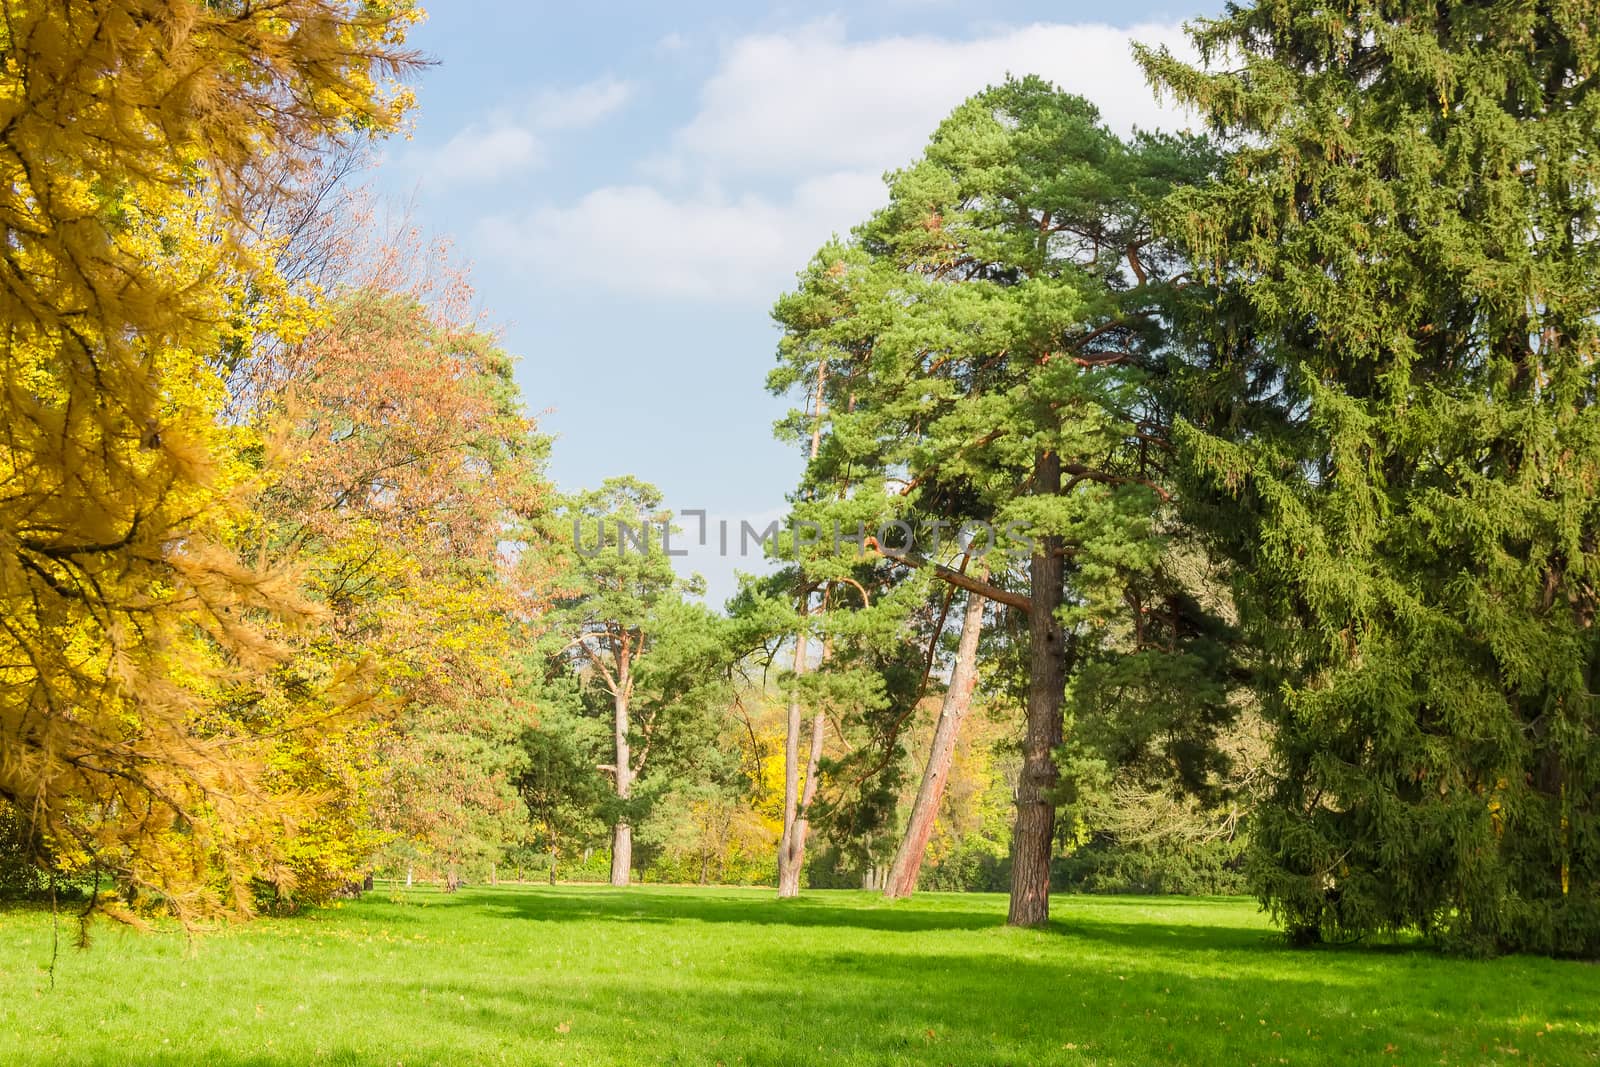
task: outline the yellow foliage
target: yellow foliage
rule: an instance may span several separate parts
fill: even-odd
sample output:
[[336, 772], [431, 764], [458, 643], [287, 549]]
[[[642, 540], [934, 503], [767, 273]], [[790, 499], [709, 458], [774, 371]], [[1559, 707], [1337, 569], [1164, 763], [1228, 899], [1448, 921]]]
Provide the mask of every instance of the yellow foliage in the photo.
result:
[[189, 923], [226, 910], [249, 911], [252, 881], [281, 871], [283, 832], [315, 799], [266, 788], [272, 734], [300, 728], [338, 695], [287, 703], [265, 724], [228, 701], [256, 684], [281, 656], [263, 620], [308, 620], [320, 614], [285, 573], [260, 573], [229, 551], [252, 473], [237, 459], [254, 441], [217, 417], [226, 395], [216, 360], [253, 328], [240, 314], [244, 288], [264, 294], [290, 334], [306, 311], [272, 277], [270, 244], [252, 240], [241, 220], [259, 189], [259, 159], [288, 158], [350, 131], [393, 129], [409, 99], [390, 79], [413, 61], [401, 42], [416, 14], [408, 3], [284, 0], [268, 5], [190, 0], [6, 0], [0, 31], [0, 462], [0, 798], [33, 824], [40, 858], [66, 871], [94, 872], [103, 910], [130, 918], [140, 906], [163, 906]]

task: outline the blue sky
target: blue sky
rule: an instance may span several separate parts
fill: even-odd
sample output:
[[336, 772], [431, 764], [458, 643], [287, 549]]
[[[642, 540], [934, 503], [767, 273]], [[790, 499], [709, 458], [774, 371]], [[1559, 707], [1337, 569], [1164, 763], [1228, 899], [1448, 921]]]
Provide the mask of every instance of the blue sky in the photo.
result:
[[[488, 315], [519, 360], [518, 382], [544, 429], [557, 434], [551, 472], [563, 489], [590, 486], [613, 474], [632, 473], [661, 486], [669, 506], [764, 522], [780, 513], [801, 458], [770, 435], [788, 403], [763, 389], [777, 343], [769, 308], [818, 246], [865, 216], [881, 199], [881, 173], [911, 160], [936, 122], [964, 97], [1009, 73], [1038, 73], [1096, 101], [1112, 127], [1185, 125], [1182, 116], [1159, 107], [1128, 59], [1128, 39], [1182, 45], [1180, 21], [1216, 7], [1129, 0], [1113, 5], [988, 2], [981, 7], [925, 0], [881, 0], [838, 9], [695, 2], [560, 4], [483, 0], [435, 0], [412, 41], [436, 60], [417, 85], [420, 106], [411, 140], [389, 144], [371, 180], [382, 196], [409, 204], [414, 222], [456, 241]], [[705, 552], [686, 561], [708, 578], [713, 604], [733, 591], [733, 569], [759, 569], [758, 559], [720, 560]]]

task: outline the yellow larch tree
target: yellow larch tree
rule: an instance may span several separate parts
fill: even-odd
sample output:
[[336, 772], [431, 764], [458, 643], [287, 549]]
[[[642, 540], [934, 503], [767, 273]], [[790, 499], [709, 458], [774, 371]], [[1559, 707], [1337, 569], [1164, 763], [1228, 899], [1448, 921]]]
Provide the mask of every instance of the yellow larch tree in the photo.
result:
[[403, 35], [418, 15], [410, 3], [345, 0], [4, 0], [0, 23], [0, 604], [0, 803], [24, 821], [38, 863], [94, 877], [94, 906], [126, 917], [156, 905], [189, 922], [250, 907], [251, 885], [281, 873], [283, 830], [296, 819], [294, 795], [262, 790], [269, 740], [226, 706], [230, 693], [279, 662], [269, 630], [319, 611], [297, 595], [292, 575], [247, 566], [231, 552], [253, 470], [247, 430], [217, 417], [226, 398], [218, 355], [245, 342], [240, 306], [271, 285], [270, 244], [253, 240], [244, 221], [266, 159], [294, 160], [336, 140], [395, 128], [410, 101], [397, 79], [415, 62]]

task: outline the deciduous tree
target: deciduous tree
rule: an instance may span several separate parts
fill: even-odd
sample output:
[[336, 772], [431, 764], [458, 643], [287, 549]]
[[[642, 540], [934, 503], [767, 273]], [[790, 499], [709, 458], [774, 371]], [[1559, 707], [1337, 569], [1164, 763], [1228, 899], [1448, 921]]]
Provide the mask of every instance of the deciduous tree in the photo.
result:
[[[261, 677], [281, 652], [256, 623], [259, 616], [308, 619], [318, 614], [285, 577], [242, 564], [230, 548], [253, 472], [235, 459], [252, 445], [248, 430], [216, 420], [225, 398], [213, 357], [247, 341], [236, 315], [253, 280], [274, 291], [270, 247], [249, 240], [243, 217], [255, 159], [305, 151], [356, 131], [393, 128], [409, 98], [389, 81], [413, 62], [401, 39], [414, 14], [409, 4], [295, 0], [266, 5], [155, 0], [69, 0], [7, 5], [0, 34], [0, 412], [0, 800], [28, 821], [35, 857], [60, 869], [108, 875], [95, 904], [117, 911], [130, 903], [160, 903], [188, 921], [229, 908], [249, 910], [251, 880], [281, 874], [281, 827], [305, 808], [290, 792], [265, 804], [263, 738], [227, 707], [230, 692]], [[293, 334], [294, 302], [279, 301], [276, 328]], [[316, 702], [290, 710], [294, 725], [317, 713]]]

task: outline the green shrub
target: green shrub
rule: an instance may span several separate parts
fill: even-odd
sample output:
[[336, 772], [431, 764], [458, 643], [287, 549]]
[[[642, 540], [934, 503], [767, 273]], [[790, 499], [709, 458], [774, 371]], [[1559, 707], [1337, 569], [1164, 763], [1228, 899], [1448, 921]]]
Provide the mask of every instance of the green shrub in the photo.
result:
[[1055, 861], [1052, 880], [1057, 887], [1070, 892], [1201, 895], [1238, 895], [1250, 892], [1243, 865], [1247, 846], [1242, 834], [1207, 842], [1162, 840], [1151, 843], [1123, 843], [1110, 834], [1097, 834], [1086, 844]]
[[965, 839], [956, 850], [934, 862], [925, 862], [919, 874], [918, 890], [940, 892], [1003, 892], [1009, 889], [1011, 859], [1001, 846], [982, 838]]

